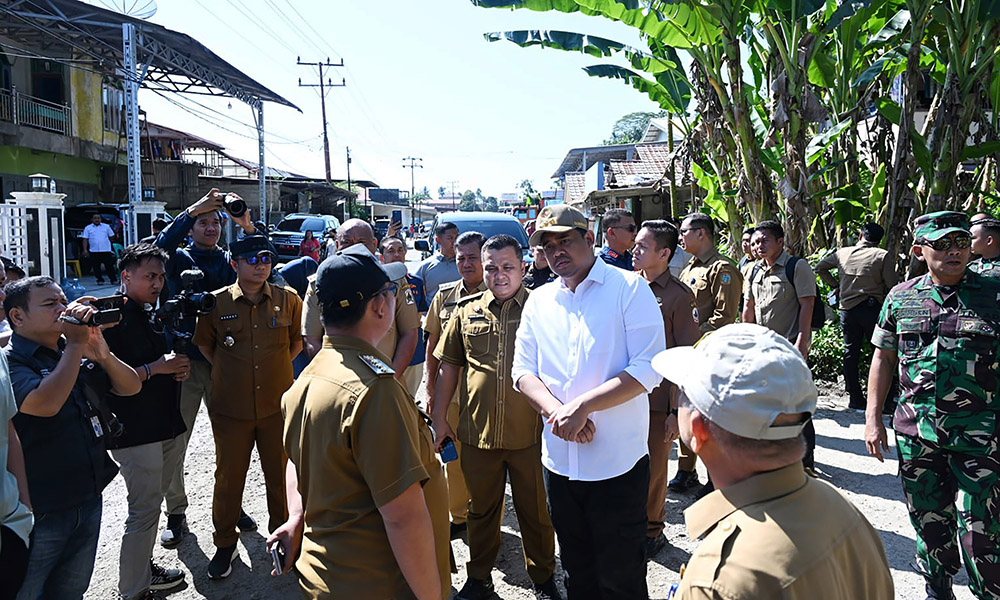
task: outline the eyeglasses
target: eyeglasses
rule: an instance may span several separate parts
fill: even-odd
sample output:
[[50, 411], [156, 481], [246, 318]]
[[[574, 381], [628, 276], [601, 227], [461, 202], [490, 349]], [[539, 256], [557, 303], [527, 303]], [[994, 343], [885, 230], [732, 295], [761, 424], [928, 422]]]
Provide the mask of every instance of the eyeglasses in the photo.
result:
[[251, 265], [255, 265], [259, 263], [264, 264], [272, 264], [272, 258], [268, 253], [263, 255], [244, 257], [243, 259], [247, 264]]
[[609, 226], [610, 229], [622, 229], [627, 231], [630, 233], [635, 233], [638, 229], [635, 224], [631, 224], [626, 226]]
[[387, 293], [390, 295], [395, 296], [398, 290], [398, 284], [394, 283], [390, 283], [385, 287], [376, 292], [372, 297]]
[[971, 243], [971, 238], [967, 235], [955, 235], [957, 236], [942, 238], [937, 240], [931, 241], [925, 239], [921, 239], [918, 244], [930, 247], [937, 251], [946, 251], [951, 249], [953, 245], [959, 249], [965, 249], [970, 247]]

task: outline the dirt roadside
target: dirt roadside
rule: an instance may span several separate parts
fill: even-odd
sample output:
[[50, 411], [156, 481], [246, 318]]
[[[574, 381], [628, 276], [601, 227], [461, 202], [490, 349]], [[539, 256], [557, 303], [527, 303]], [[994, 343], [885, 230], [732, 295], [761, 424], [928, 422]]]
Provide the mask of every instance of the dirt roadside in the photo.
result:
[[[898, 600], [923, 599], [923, 581], [911, 568], [915, 547], [914, 534], [909, 523], [896, 470], [895, 453], [883, 464], [866, 455], [862, 442], [863, 414], [846, 410], [846, 398], [840, 397], [841, 386], [823, 386], [816, 420], [817, 440], [816, 462], [820, 477], [842, 489], [867, 517], [881, 535], [891, 567]], [[239, 557], [229, 578], [217, 582], [208, 580], [206, 569], [212, 554], [211, 498], [214, 479], [214, 445], [207, 417], [203, 410], [196, 424], [186, 465], [190, 505], [188, 515], [191, 533], [175, 551], [155, 546], [154, 559], [163, 566], [182, 568], [187, 574], [185, 586], [170, 594], [170, 600], [206, 599], [227, 600], [299, 598], [298, 589], [293, 576], [269, 577], [270, 561], [264, 550], [264, 525], [259, 532], [240, 536]], [[104, 512], [96, 566], [87, 600], [116, 599], [120, 540], [127, 511], [126, 490], [120, 476], [105, 490]], [[691, 502], [690, 496], [667, 497], [667, 537], [671, 545], [649, 563], [647, 577], [651, 599], [664, 599], [671, 584], [678, 579], [677, 571], [698, 544], [686, 536], [682, 512]], [[518, 531], [509, 496], [503, 524], [503, 543], [493, 576], [499, 595], [505, 599], [532, 599], [530, 583], [524, 570]], [[255, 454], [244, 495], [244, 508], [263, 525], [267, 520], [262, 474]], [[463, 540], [452, 541], [460, 571], [452, 578], [455, 591], [464, 584], [468, 550]], [[964, 573], [957, 578], [955, 589], [958, 600], [972, 600]], [[671, 456], [670, 471], [674, 473], [676, 455]]]

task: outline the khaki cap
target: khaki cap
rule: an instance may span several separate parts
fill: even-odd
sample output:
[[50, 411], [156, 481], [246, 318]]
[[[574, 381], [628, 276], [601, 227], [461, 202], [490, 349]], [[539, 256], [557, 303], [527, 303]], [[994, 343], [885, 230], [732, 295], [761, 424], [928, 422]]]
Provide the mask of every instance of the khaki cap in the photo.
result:
[[551, 206], [545, 206], [538, 215], [535, 222], [536, 228], [530, 237], [529, 243], [532, 247], [540, 245], [542, 236], [546, 233], [563, 233], [574, 229], [589, 230], [589, 220], [577, 209], [565, 204]]
[[813, 413], [816, 407], [817, 391], [808, 367], [796, 348], [786, 339], [769, 329], [758, 325], [741, 323], [725, 326], [702, 340], [697, 347], [685, 346], [672, 348], [659, 353], [652, 359], [652, 367], [666, 379], [678, 385], [695, 408], [712, 422], [729, 432], [742, 437], [759, 440], [789, 439], [798, 436], [808, 420], [795, 423], [774, 425], [775, 419], [782, 414]]

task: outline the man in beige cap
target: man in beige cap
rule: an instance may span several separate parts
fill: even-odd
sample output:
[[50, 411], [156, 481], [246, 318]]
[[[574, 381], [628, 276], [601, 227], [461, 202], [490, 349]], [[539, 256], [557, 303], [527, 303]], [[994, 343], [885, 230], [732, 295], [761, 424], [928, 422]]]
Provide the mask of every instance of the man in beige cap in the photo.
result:
[[702, 458], [717, 489], [684, 511], [689, 535], [703, 539], [683, 572], [679, 597], [683, 600], [726, 598], [730, 600], [773, 598], [823, 600], [892, 600], [893, 584], [881, 540], [866, 518], [834, 486], [805, 475], [802, 464], [805, 447], [802, 431], [816, 407], [817, 392], [806, 363], [791, 342], [769, 329], [754, 324], [727, 325], [706, 338], [698, 347], [676, 347], [660, 353], [653, 360], [654, 369], [681, 388], [678, 421], [681, 438]]

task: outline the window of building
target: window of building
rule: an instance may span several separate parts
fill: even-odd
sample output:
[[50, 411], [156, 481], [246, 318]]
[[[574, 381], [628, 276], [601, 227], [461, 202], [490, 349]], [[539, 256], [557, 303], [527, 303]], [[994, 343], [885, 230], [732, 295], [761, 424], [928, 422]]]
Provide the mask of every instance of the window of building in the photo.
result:
[[112, 83], [105, 81], [102, 86], [103, 108], [103, 125], [105, 130], [109, 131], [118, 132], [123, 131], [124, 92], [119, 87]]

